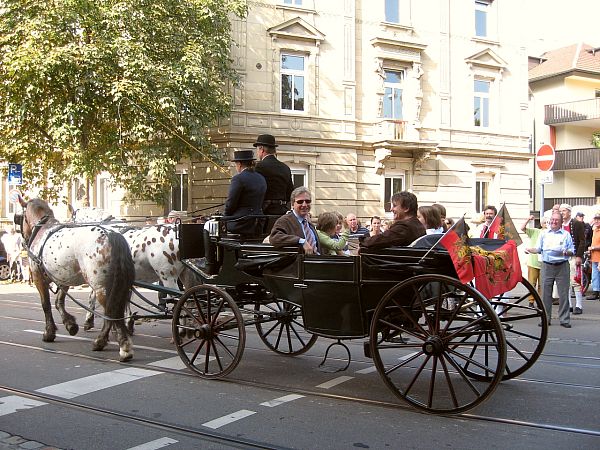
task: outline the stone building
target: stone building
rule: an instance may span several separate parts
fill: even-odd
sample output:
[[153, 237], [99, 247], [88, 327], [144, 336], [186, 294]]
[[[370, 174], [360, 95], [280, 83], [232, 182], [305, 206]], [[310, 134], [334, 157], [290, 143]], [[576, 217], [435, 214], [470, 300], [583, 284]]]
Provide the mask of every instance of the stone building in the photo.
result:
[[[278, 157], [292, 167], [295, 184], [308, 186], [314, 194], [313, 213], [336, 209], [342, 213], [355, 212], [365, 224], [372, 215], [383, 215], [388, 211], [391, 193], [405, 189], [413, 190], [422, 205], [439, 202], [447, 206], [449, 216], [477, 218], [485, 205], [506, 202], [513, 220], [529, 215], [531, 159], [527, 80], [528, 63], [527, 52], [515, 21], [520, 12], [520, 3], [485, 0], [259, 0], [249, 2], [248, 17], [234, 20], [232, 61], [242, 80], [233, 90], [234, 112], [213, 130], [212, 141], [229, 156], [235, 149], [250, 148], [258, 134], [272, 133], [279, 143]], [[231, 172], [201, 161], [179, 163], [180, 186], [174, 187], [172, 202], [166, 209], [199, 210], [224, 203]], [[150, 216], [158, 209], [148, 204], [125, 205], [104, 179], [93, 185], [91, 206], [104, 206], [115, 216]]]

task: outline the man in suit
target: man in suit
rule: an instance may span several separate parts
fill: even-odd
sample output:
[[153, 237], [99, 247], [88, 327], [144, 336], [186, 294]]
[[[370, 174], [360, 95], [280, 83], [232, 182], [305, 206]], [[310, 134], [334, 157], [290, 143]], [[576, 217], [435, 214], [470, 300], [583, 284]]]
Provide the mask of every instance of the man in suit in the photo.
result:
[[363, 241], [360, 248], [361, 252], [396, 246], [406, 246], [425, 234], [425, 228], [417, 217], [418, 201], [415, 195], [406, 191], [402, 191], [393, 195], [391, 199], [392, 205], [392, 211], [394, 215], [394, 222], [389, 229], [378, 235], [371, 236]]
[[234, 152], [234, 157], [232, 160], [235, 164], [237, 174], [232, 178], [226, 201], [223, 220], [226, 221], [227, 230], [230, 232], [244, 234], [256, 234], [259, 223], [253, 218], [232, 221], [230, 220], [251, 215], [259, 215], [263, 214], [262, 207], [267, 186], [265, 178], [254, 170], [254, 164], [255, 158], [252, 150], [242, 150]]
[[301, 246], [306, 254], [319, 254], [320, 248], [317, 232], [314, 227], [310, 222], [310, 212], [312, 199], [310, 191], [305, 187], [301, 186], [293, 190], [290, 196], [292, 207], [292, 211], [278, 218], [274, 224], [268, 241], [275, 247], [296, 246]]
[[264, 213], [270, 215], [284, 215], [290, 208], [288, 203], [293, 187], [290, 167], [277, 159], [276, 152], [277, 145], [273, 136], [268, 134], [259, 135], [253, 146], [257, 148], [257, 155], [260, 161], [256, 166], [256, 172], [260, 173], [266, 180], [267, 184], [267, 190], [262, 208]]

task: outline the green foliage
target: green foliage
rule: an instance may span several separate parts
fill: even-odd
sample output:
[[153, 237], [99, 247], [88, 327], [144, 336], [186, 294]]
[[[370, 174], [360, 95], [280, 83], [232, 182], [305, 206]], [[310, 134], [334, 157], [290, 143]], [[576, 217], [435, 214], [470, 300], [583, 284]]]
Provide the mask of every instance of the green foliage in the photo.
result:
[[600, 148], [600, 131], [592, 133], [592, 139], [591, 144], [596, 147]]
[[219, 155], [208, 139], [207, 128], [230, 113], [230, 86], [238, 80], [229, 60], [231, 41], [231, 16], [243, 17], [248, 10], [244, 0], [4, 0], [0, 15], [0, 159], [24, 164], [24, 179], [31, 188], [44, 189], [47, 197], [56, 197], [61, 186], [78, 175], [91, 179], [103, 171], [109, 172], [117, 185], [126, 189], [132, 198], [153, 200], [161, 203], [174, 179], [175, 164], [185, 158], [219, 160]]

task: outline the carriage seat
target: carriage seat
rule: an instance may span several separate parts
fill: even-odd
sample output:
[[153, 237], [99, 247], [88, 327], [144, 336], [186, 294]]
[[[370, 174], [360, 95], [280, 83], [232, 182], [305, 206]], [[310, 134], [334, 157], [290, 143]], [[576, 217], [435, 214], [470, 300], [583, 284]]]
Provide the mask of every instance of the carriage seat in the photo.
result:
[[444, 235], [440, 233], [436, 233], [422, 236], [417, 239], [411, 243], [408, 247], [417, 248], [426, 248], [428, 249], [433, 247], [436, 249], [446, 249], [438, 242]]

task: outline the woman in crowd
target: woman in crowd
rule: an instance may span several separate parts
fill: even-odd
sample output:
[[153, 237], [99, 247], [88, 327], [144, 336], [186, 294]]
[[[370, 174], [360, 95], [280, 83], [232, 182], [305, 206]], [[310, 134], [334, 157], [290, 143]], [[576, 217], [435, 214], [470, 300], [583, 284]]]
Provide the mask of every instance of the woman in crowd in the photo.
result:
[[432, 206], [420, 206], [418, 209], [417, 217], [424, 226], [426, 230], [426, 234], [430, 234], [443, 233], [444, 229], [441, 225], [441, 220], [440, 215], [438, 210]]
[[336, 235], [338, 230], [339, 216], [334, 212], [324, 212], [319, 215], [316, 227], [322, 255], [344, 255], [344, 249], [346, 245], [349, 234], [349, 230], [345, 228], [337, 240]]
[[382, 222], [380, 217], [378, 216], [374, 216], [371, 218], [370, 227], [370, 236], [372, 236], [377, 235], [382, 233]]

